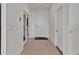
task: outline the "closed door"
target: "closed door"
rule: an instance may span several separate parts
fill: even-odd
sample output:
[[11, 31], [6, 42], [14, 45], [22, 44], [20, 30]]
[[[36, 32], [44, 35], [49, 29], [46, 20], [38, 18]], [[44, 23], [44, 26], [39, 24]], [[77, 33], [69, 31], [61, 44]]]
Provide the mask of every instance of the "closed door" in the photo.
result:
[[63, 51], [63, 7], [61, 5], [56, 11], [56, 25], [57, 23], [56, 28], [56, 33], [57, 41], [57, 45], [60, 49], [61, 50]]
[[35, 33], [36, 31], [35, 36], [38, 37], [48, 37], [48, 25], [49, 27], [48, 22], [48, 17], [49, 19], [48, 14], [48, 12], [46, 11], [39, 12], [39, 10], [36, 14], [35, 19], [36, 17], [36, 20], [35, 24], [36, 22], [35, 31], [36, 29]]
[[36, 37], [46, 37], [45, 32], [46, 34], [45, 30], [45, 27], [42, 25], [36, 25]]

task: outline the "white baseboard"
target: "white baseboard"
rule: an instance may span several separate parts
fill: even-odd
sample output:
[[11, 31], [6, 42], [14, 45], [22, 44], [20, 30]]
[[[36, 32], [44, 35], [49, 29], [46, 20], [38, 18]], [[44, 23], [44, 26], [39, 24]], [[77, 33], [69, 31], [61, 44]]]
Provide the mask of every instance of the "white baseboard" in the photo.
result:
[[20, 50], [21, 51], [17, 54], [20, 55], [23, 50], [23, 46]]

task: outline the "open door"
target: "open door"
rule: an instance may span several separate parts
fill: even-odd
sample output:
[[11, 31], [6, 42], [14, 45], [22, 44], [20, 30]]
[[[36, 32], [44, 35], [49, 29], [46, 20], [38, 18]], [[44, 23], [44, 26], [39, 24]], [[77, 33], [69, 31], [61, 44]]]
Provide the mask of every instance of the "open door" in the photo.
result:
[[58, 47], [62, 52], [63, 50], [63, 6], [60, 6], [60, 7], [56, 9], [56, 40], [57, 38], [56, 42]]

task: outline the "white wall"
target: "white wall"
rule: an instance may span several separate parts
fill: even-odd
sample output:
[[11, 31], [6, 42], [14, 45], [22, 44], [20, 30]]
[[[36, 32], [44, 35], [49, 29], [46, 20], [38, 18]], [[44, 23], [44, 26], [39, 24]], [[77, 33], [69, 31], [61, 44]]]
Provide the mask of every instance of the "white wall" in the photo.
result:
[[[69, 41], [70, 54], [79, 54], [79, 4], [69, 4], [69, 27], [71, 31], [73, 31], [72, 33], [69, 33], [71, 35], [69, 36], [70, 37], [70, 41]], [[76, 30], [75, 28], [77, 28]], [[74, 30], [75, 29], [75, 30]], [[73, 30], [74, 30], [74, 31]]]
[[[22, 17], [23, 13], [23, 9], [26, 10], [27, 13], [29, 13], [28, 10], [28, 8], [26, 4], [19, 4], [21, 3], [18, 4], [14, 3], [16, 4], [12, 3], [10, 4], [6, 4], [6, 47], [7, 51], [6, 49], [6, 54], [13, 54], [11, 55], [16, 54], [20, 54], [21, 51], [23, 47], [23, 21]], [[19, 17], [21, 17], [21, 21], [19, 21]]]
[[54, 44], [55, 44], [55, 6], [53, 5], [51, 5], [51, 7], [49, 11], [50, 15], [49, 13], [50, 16], [49, 25], [49, 37]]
[[[30, 24], [29, 27], [30, 27], [30, 30], [29, 31], [30, 31], [30, 37], [37, 37], [38, 36], [38, 37], [49, 37], [49, 13], [48, 10], [45, 9], [33, 9], [31, 10], [30, 17], [32, 18], [30, 19], [30, 23], [29, 23]], [[39, 28], [40, 27], [40, 29], [43, 27], [43, 30], [36, 29], [37, 24]], [[40, 26], [41, 26], [41, 27]]]
[[62, 5], [64, 6], [63, 12], [65, 13], [63, 13], [64, 21], [64, 38], [63, 36], [64, 40], [63, 38], [63, 44], [64, 54], [79, 54], [79, 45], [78, 47], [79, 43], [79, 11], [78, 13], [79, 9], [79, 4], [73, 4], [69, 3], [71, 4], [66, 4]]
[[70, 52], [69, 47], [69, 4], [63, 4], [63, 21], [64, 19], [63, 24], [64, 29], [63, 42], [63, 52], [65, 55], [69, 54], [69, 50]]

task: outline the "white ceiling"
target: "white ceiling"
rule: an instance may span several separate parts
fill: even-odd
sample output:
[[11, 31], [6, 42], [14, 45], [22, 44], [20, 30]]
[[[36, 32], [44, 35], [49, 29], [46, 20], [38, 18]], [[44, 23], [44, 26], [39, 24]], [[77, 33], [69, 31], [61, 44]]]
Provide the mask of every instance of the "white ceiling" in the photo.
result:
[[35, 8], [39, 9], [39, 8], [43, 9], [47, 9], [50, 8], [51, 4], [52, 3], [30, 3], [27, 5], [31, 8], [32, 8], [36, 9]]

